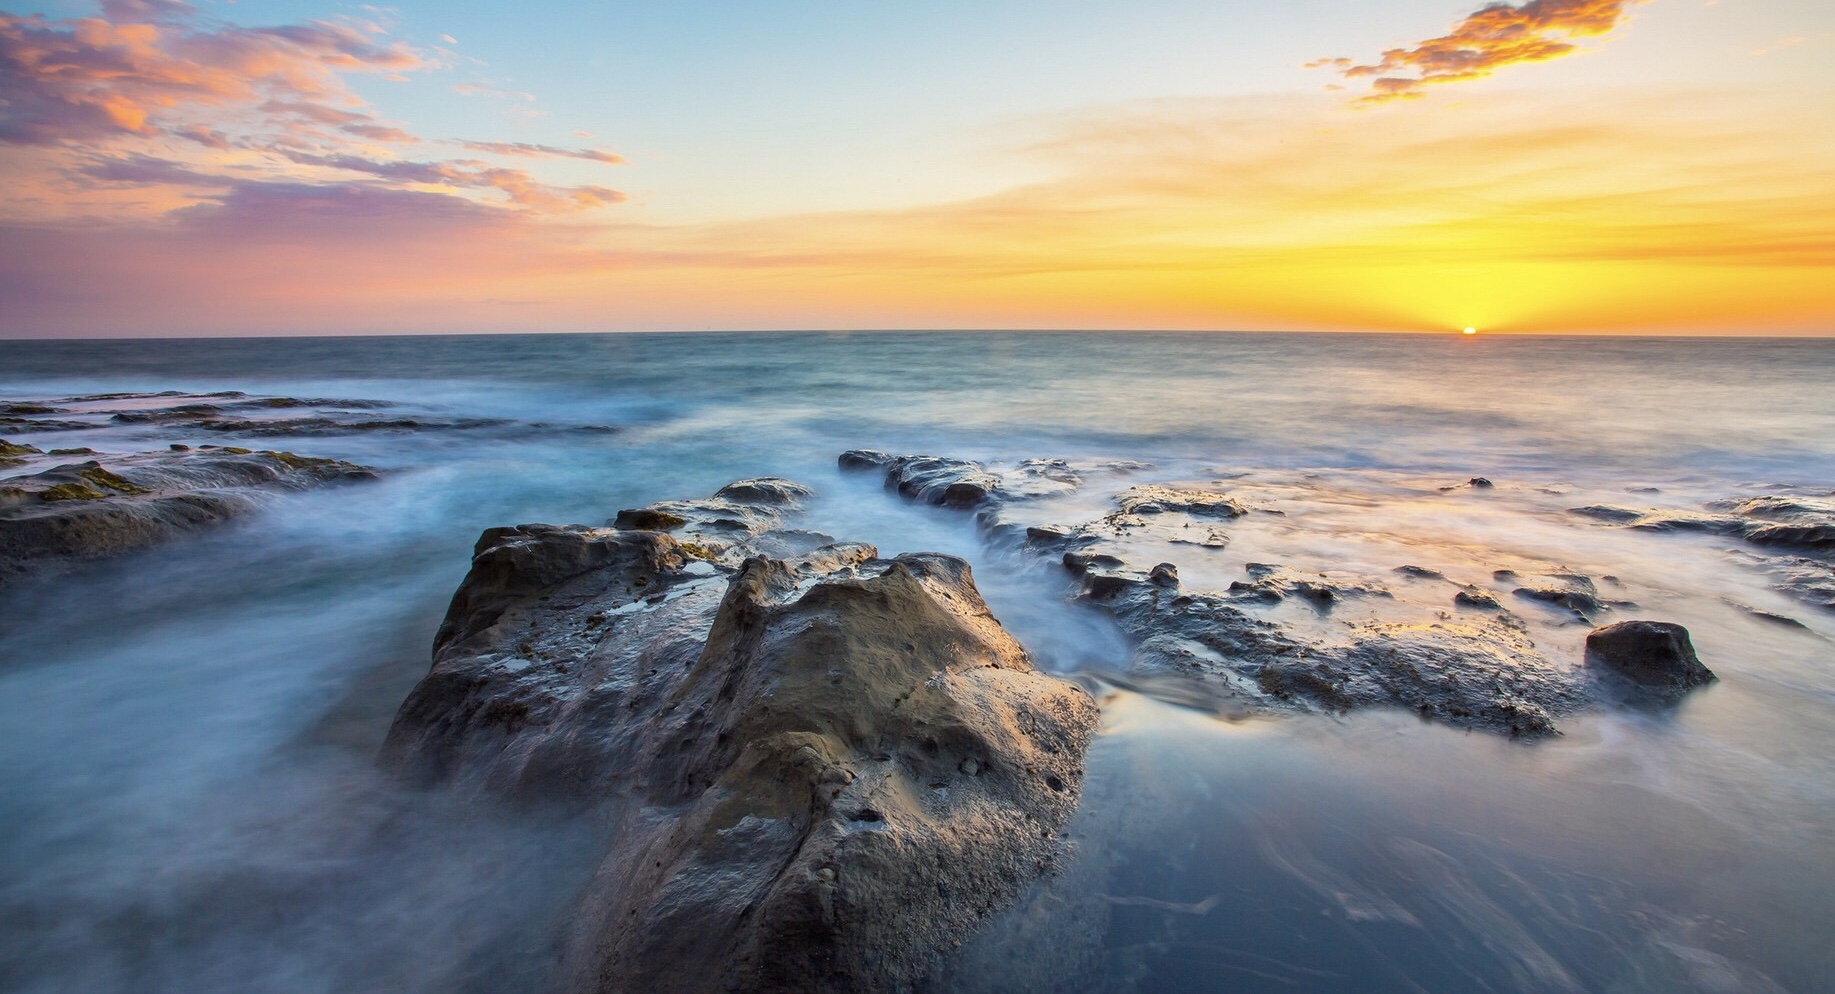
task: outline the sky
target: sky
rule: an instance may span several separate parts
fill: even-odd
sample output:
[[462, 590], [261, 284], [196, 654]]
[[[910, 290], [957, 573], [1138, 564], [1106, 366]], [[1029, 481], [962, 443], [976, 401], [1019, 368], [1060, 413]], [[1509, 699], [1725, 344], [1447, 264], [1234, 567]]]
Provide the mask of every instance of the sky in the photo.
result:
[[1825, 0], [1542, 0], [1486, 5], [1438, 0], [983, 0], [497, 4], [130, 0], [0, 3], [0, 324], [0, 338], [719, 329], [1022, 328], [1835, 335], [1835, 5]]

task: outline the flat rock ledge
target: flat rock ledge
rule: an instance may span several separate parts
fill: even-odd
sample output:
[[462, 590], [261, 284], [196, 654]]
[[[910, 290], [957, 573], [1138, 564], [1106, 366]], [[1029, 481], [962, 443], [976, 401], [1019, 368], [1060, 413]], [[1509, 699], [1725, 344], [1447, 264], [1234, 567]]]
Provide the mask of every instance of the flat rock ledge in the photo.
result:
[[97, 558], [152, 546], [226, 521], [259, 507], [265, 493], [298, 491], [333, 483], [375, 479], [374, 471], [345, 461], [231, 447], [177, 447], [169, 451], [115, 456], [68, 449], [42, 453], [34, 447], [0, 441], [0, 450], [23, 462], [42, 462], [71, 455], [93, 456], [82, 461], [59, 463], [41, 471], [0, 479], [0, 586], [16, 577], [81, 560]]
[[[1084, 479], [1064, 460], [1031, 460], [1004, 474], [967, 460], [853, 449], [837, 458], [840, 469], [884, 472], [886, 487], [916, 501], [974, 511], [983, 538], [1061, 561], [1073, 580], [1069, 597], [1109, 615], [1134, 644], [1124, 672], [1114, 677], [1232, 714], [1337, 713], [1372, 707], [1400, 708], [1435, 722], [1531, 739], [1558, 734], [1560, 717], [1626, 698], [1624, 679], [1633, 678], [1636, 699], [1670, 701], [1708, 681], [1678, 662], [1668, 670], [1688, 675], [1658, 680], [1645, 669], [1670, 663], [1609, 664], [1619, 656], [1590, 650], [1586, 659], [1555, 658], [1537, 646], [1528, 623], [1481, 587], [1453, 582], [1439, 571], [1404, 565], [1392, 571], [1404, 581], [1453, 587], [1448, 610], [1430, 622], [1399, 612], [1338, 626], [1296, 625], [1266, 617], [1264, 611], [1287, 600], [1305, 603], [1321, 618], [1348, 602], [1381, 605], [1396, 598], [1379, 579], [1305, 572], [1277, 564], [1247, 563], [1244, 578], [1218, 590], [1185, 589], [1175, 562], [1135, 567], [1120, 557], [1115, 539], [1157, 542], [1170, 553], [1179, 546], [1226, 547], [1229, 524], [1258, 510], [1215, 486], [1138, 484], [1120, 490], [1102, 519], [1067, 526], [1027, 520], [1035, 498], [1052, 493], [1024, 483], [1043, 467], [1060, 467], [1053, 479], [1074, 490]], [[1594, 578], [1564, 571], [1528, 576], [1501, 569], [1493, 577], [1533, 610], [1591, 627], [1599, 615], [1637, 605], [1602, 597]], [[1796, 528], [1813, 509], [1806, 503], [1745, 503], [1739, 513], [1786, 519]], [[1643, 660], [1669, 652], [1653, 638], [1639, 638], [1630, 653]], [[1594, 633], [1606, 645], [1619, 646], [1626, 638], [1611, 626]], [[1685, 650], [1688, 636], [1682, 626], [1637, 622], [1677, 632]], [[1485, 490], [1491, 482], [1474, 478], [1465, 486]]]
[[987, 609], [963, 560], [930, 553], [881, 559], [870, 545], [828, 544], [790, 555], [756, 555], [759, 545], [806, 545], [811, 534], [778, 527], [808, 491], [782, 480], [732, 484], [708, 501], [674, 501], [619, 513], [626, 527], [528, 525], [487, 530], [436, 639], [433, 669], [402, 705], [384, 748], [383, 763], [406, 775], [525, 799], [603, 805], [618, 823], [598, 873], [582, 894], [563, 941], [562, 989], [572, 992], [897, 992], [929, 990], [959, 945], [1062, 859], [1061, 828], [1076, 806], [1097, 706], [1082, 688], [1041, 673]]

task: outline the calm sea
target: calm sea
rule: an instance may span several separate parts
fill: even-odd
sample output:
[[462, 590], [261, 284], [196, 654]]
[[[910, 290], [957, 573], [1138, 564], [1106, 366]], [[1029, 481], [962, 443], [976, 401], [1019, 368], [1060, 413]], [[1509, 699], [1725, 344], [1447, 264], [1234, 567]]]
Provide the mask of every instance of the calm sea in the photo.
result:
[[[786, 475], [820, 491], [807, 524], [890, 552], [936, 550], [969, 557], [991, 606], [1045, 667], [1099, 682], [1126, 660], [1126, 642], [1100, 618], [1063, 604], [1062, 579], [1043, 562], [984, 547], [967, 516], [905, 504], [834, 468], [837, 453], [856, 446], [1011, 462], [1032, 457], [1135, 459], [1157, 480], [1236, 479], [1293, 502], [1287, 519], [1179, 564], [1186, 577], [1225, 583], [1249, 561], [1378, 572], [1406, 562], [1473, 572], [1540, 564], [1617, 577], [1646, 614], [1685, 623], [1721, 681], [1668, 712], [1609, 711], [1567, 720], [1560, 739], [1529, 745], [1383, 713], [1233, 722], [1135, 691], [1107, 690], [1058, 922], [1000, 922], [985, 940], [1009, 990], [1075, 956], [1089, 989], [1109, 991], [1819, 991], [1835, 976], [1835, 614], [1789, 598], [1725, 539], [1631, 534], [1565, 512], [1594, 502], [1687, 508], [1728, 496], [1835, 489], [1835, 341], [1210, 334], [872, 333], [349, 338], [0, 343], [0, 399], [47, 399], [108, 391], [217, 391], [394, 401], [405, 412], [510, 419], [498, 429], [263, 438], [257, 444], [366, 462], [388, 471], [380, 484], [291, 497], [233, 528], [15, 592], [0, 613], [0, 989], [12, 992], [535, 992], [547, 990], [548, 937], [593, 863], [600, 828], [587, 819], [500, 810], [392, 787], [370, 765], [396, 704], [426, 668], [430, 638], [480, 529], [513, 522], [601, 522], [623, 507], [708, 493], [739, 476]], [[8, 436], [46, 446], [164, 447], [172, 428]], [[1499, 487], [1451, 516], [1407, 496], [1481, 475]], [[1538, 637], [1551, 654], [1577, 652], [1584, 627]], [[616, 425], [613, 433], [531, 429], [529, 425]]]

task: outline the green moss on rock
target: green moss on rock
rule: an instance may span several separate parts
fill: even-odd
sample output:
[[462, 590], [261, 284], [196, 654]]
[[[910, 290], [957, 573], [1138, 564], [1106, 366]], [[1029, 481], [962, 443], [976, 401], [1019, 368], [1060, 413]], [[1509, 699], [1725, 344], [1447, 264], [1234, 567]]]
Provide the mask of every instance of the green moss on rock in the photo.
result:
[[41, 450], [34, 446], [27, 444], [10, 442], [4, 439], [0, 439], [0, 456], [18, 456], [32, 454], [41, 454]]
[[96, 487], [127, 495], [149, 494], [149, 490], [103, 468], [98, 464], [81, 469], [78, 474], [84, 480]]
[[39, 492], [40, 498], [45, 501], [74, 500], [97, 500], [104, 499], [111, 495], [78, 483], [66, 483], [53, 486]]

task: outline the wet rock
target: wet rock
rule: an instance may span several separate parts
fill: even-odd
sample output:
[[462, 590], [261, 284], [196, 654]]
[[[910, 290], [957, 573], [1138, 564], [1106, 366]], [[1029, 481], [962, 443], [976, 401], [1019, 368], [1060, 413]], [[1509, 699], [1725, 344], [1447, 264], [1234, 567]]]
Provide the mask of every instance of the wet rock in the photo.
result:
[[1210, 688], [1217, 706], [1240, 711], [1341, 711], [1374, 706], [1400, 707], [1435, 721], [1529, 737], [1554, 734], [1558, 717], [1590, 703], [1584, 673], [1540, 654], [1517, 620], [1504, 612], [1480, 624], [1413, 624], [1366, 622], [1348, 626], [1341, 635], [1306, 635], [1259, 618], [1244, 608], [1244, 593], [1171, 593], [1125, 567], [1097, 565], [1084, 558], [1080, 598], [1110, 613], [1136, 643], [1129, 665], [1129, 673], [1178, 675]]
[[838, 458], [839, 468], [850, 470], [864, 470], [883, 469], [890, 465], [897, 457], [878, 450], [861, 450], [844, 451]]
[[1629, 508], [1607, 505], [1590, 505], [1570, 509], [1567, 513], [1613, 523], [1626, 523], [1639, 520], [1646, 516], [1646, 512]]
[[1716, 677], [1697, 657], [1686, 628], [1677, 624], [1636, 619], [1596, 629], [1586, 639], [1586, 655], [1588, 664], [1603, 667], [1626, 678], [1641, 687], [1659, 691], [1679, 693], [1714, 681]]
[[833, 538], [821, 533], [782, 529], [785, 517], [814, 492], [799, 483], [776, 478], [757, 478], [730, 483], [708, 499], [663, 501], [642, 508], [621, 510], [609, 524], [617, 528], [671, 532], [692, 554], [700, 558], [736, 563], [747, 555], [760, 552], [780, 556], [795, 555], [832, 542]]
[[374, 479], [374, 471], [348, 462], [300, 456], [285, 452], [220, 449], [205, 453], [147, 453], [61, 465], [34, 474], [0, 479], [0, 581], [63, 563], [144, 548], [222, 522], [257, 508], [263, 493], [301, 490], [330, 483]]
[[403, 704], [384, 748], [385, 763], [405, 774], [529, 797], [603, 804], [619, 821], [600, 869], [581, 897], [564, 938], [565, 991], [914, 991], [954, 949], [1060, 859], [1058, 831], [1075, 807], [1097, 708], [1082, 689], [1039, 673], [985, 607], [962, 560], [928, 553], [880, 560], [870, 546], [836, 545], [786, 559], [752, 556], [735, 567], [696, 561], [670, 533], [526, 525], [487, 532], [436, 641], [434, 668]]
[[1175, 588], [1179, 586], [1179, 577], [1176, 565], [1171, 563], [1160, 563], [1151, 569], [1148, 581], [1158, 586]]
[[970, 461], [928, 456], [909, 456], [896, 459], [887, 469], [886, 484], [903, 496], [922, 503], [965, 509], [980, 506], [1000, 489], [1000, 479], [976, 463]]
[[1249, 509], [1226, 493], [1192, 488], [1145, 485], [1128, 488], [1117, 497], [1118, 514], [1131, 516], [1154, 515], [1173, 512], [1205, 517], [1232, 519], [1246, 515]]
[[1232, 582], [1228, 590], [1237, 597], [1273, 603], [1292, 597], [1298, 597], [1320, 607], [1327, 607], [1350, 597], [1393, 597], [1392, 593], [1379, 585], [1347, 578], [1300, 572], [1275, 564], [1249, 563], [1244, 566], [1250, 580]]
[[777, 478], [757, 478], [732, 482], [718, 491], [713, 497], [742, 504], [757, 505], [793, 505], [813, 495], [813, 491], [799, 483]]
[[34, 446], [27, 444], [11, 442], [0, 438], [0, 456], [14, 456], [42, 454], [42, 450]]
[[1440, 570], [1414, 565], [1403, 565], [1394, 568], [1393, 572], [1406, 576], [1422, 579], [1430, 579], [1445, 580], [1445, 575]]
[[1578, 616], [1585, 618], [1606, 610], [1606, 606], [1593, 591], [1572, 587], [1519, 587], [1512, 591], [1515, 596], [1550, 604], [1569, 609]]
[[1456, 605], [1484, 610], [1501, 610], [1501, 605], [1492, 594], [1477, 587], [1466, 587], [1455, 594], [1453, 600]]

